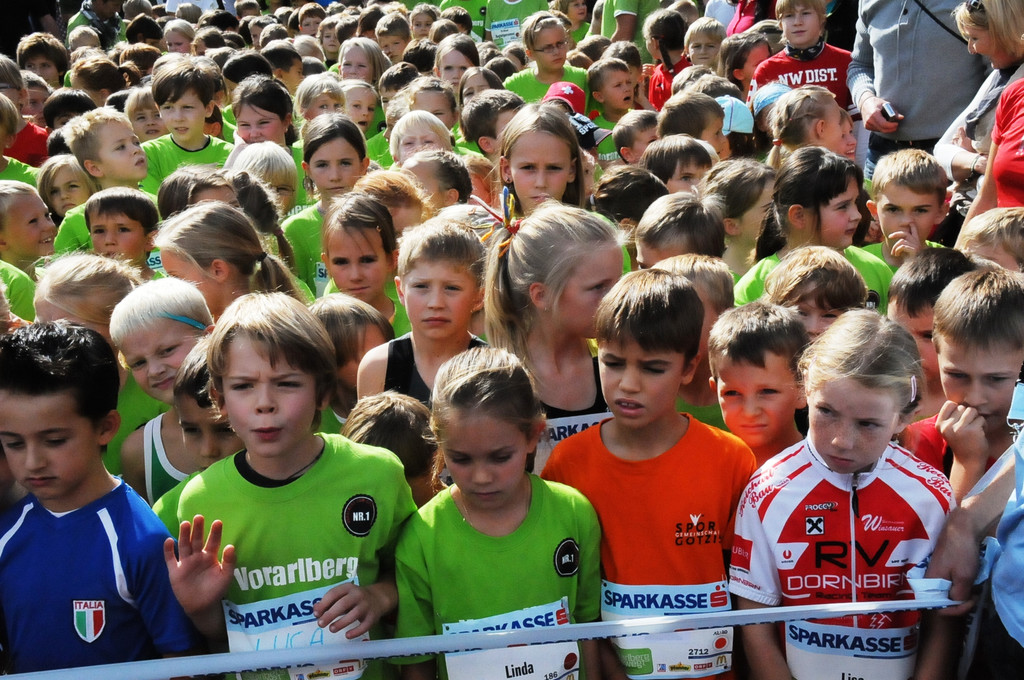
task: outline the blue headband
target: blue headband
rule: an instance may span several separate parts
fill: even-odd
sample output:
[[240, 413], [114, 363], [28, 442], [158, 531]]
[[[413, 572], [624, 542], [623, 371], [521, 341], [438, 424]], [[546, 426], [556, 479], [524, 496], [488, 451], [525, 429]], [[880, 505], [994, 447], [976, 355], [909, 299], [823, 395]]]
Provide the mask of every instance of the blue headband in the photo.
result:
[[161, 315], [164, 318], [171, 319], [191, 326], [201, 331], [206, 331], [207, 325], [197, 320], [187, 317], [166, 313]]

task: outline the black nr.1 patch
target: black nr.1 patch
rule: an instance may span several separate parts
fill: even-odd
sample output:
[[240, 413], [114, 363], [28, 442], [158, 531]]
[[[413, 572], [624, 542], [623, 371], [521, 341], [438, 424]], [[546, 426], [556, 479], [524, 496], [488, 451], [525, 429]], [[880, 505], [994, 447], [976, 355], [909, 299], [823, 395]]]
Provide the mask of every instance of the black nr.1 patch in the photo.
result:
[[570, 537], [561, 541], [557, 547], [554, 554], [554, 566], [556, 573], [560, 576], [567, 577], [575, 575], [578, 571], [580, 558], [580, 550], [578, 545], [574, 539]]
[[353, 535], [359, 537], [364, 537], [369, 534], [377, 518], [377, 508], [374, 499], [367, 495], [356, 495], [349, 499], [345, 504], [342, 515], [344, 527]]

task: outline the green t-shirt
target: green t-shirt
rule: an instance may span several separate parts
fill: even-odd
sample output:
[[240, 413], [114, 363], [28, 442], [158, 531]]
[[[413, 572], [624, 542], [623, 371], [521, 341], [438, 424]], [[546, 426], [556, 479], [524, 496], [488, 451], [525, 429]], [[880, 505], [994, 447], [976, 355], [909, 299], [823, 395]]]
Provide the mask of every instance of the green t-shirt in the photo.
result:
[[[876, 309], [884, 315], [887, 309], [889, 285], [893, 274], [888, 264], [858, 247], [851, 246], [842, 251], [845, 257], [863, 277], [869, 292], [869, 304], [877, 300]], [[734, 290], [735, 305], [739, 306], [760, 298], [764, 292], [764, 282], [768, 275], [779, 263], [779, 258], [776, 253], [758, 262], [741, 277]]]
[[372, 161], [377, 163], [382, 169], [387, 169], [393, 166], [394, 162], [393, 158], [390, 152], [389, 143], [382, 131], [370, 138], [366, 143], [366, 147], [367, 155]]
[[301, 139], [290, 146], [290, 151], [296, 166], [297, 178], [295, 200], [295, 206], [308, 206], [310, 202], [305, 186], [305, 181], [306, 175], [302, 166], [303, 160], [303, 152], [304, 148]]
[[5, 169], [0, 172], [0, 180], [7, 180], [20, 181], [29, 184], [34, 187], [36, 186], [36, 178], [38, 169], [28, 165], [19, 160], [5, 156], [4, 158], [8, 163]]
[[[443, 490], [409, 519], [396, 548], [396, 575], [400, 602], [396, 636], [401, 637], [441, 634], [443, 624], [494, 616], [568, 598], [570, 623], [596, 621], [600, 614], [600, 527], [593, 506], [575, 489], [530, 475], [532, 497], [526, 519], [512, 534], [500, 537], [487, 536], [473, 528], [455, 505], [449, 490]], [[408, 657], [393, 660], [397, 663], [413, 663], [429, 657]], [[438, 678], [448, 678], [444, 662], [438, 663]], [[571, 553], [575, 562], [562, 559]]]
[[[273, 606], [301, 605], [305, 594], [355, 578], [362, 587], [376, 583], [382, 573], [390, 571], [401, 525], [416, 510], [400, 459], [385, 449], [355, 443], [338, 435], [318, 435], [325, 441], [322, 456], [303, 475], [281, 487], [261, 487], [244, 480], [234, 459], [245, 452], [217, 462], [191, 480], [182, 491], [178, 505], [178, 521], [201, 513], [209, 520], [216, 518], [223, 521], [223, 542], [236, 546], [238, 562], [225, 599], [239, 607], [274, 600]], [[371, 662], [362, 677], [366, 680], [377, 680], [384, 675], [381, 662]], [[258, 633], [282, 624], [256, 625], [247, 632]], [[380, 637], [378, 626], [370, 636]]]
[[[883, 254], [884, 242], [880, 243], [867, 244], [860, 249], [884, 261], [894, 273], [899, 269], [899, 265], [893, 265], [888, 263], [885, 259]], [[925, 246], [929, 248], [941, 248], [946, 247], [941, 244], [928, 241], [925, 241]]]
[[488, 0], [484, 22], [484, 28], [491, 33], [491, 39], [499, 48], [503, 48], [512, 42], [521, 40], [521, 28], [524, 21], [533, 13], [547, 10], [548, 6], [546, 0], [521, 0], [511, 3], [506, 0]]
[[590, 23], [587, 22], [583, 22], [580, 27], [572, 31], [571, 35], [575, 43], [578, 44], [584, 40], [587, 36], [590, 28]]
[[8, 301], [11, 312], [25, 321], [31, 321], [35, 320], [34, 301], [35, 283], [29, 275], [14, 265], [0, 260], [0, 279], [6, 287], [5, 295]]
[[707, 406], [695, 406], [690, 404], [681, 398], [677, 397], [675, 403], [677, 412], [689, 414], [697, 420], [707, 425], [715, 427], [724, 431], [729, 432], [724, 420], [720, 405], [716, 402]]
[[[89, 251], [93, 249], [90, 233], [85, 217], [85, 203], [69, 209], [59, 227], [58, 232], [54, 240], [54, 249], [57, 254], [62, 254], [79, 251]], [[151, 268], [159, 268], [161, 264], [155, 250], [148, 263]], [[155, 205], [157, 205], [157, 196], [150, 192], [143, 192], [148, 195]]]
[[[523, 70], [511, 76], [504, 81], [505, 89], [514, 92], [523, 98], [526, 103], [540, 102], [547, 93], [550, 85], [538, 81], [535, 66]], [[577, 84], [586, 94], [587, 90], [587, 75], [586, 70], [566, 63], [561, 81]]]
[[120, 475], [122, 470], [121, 457], [121, 448], [126, 437], [158, 415], [169, 410], [170, 406], [153, 398], [144, 392], [129, 371], [124, 385], [118, 395], [117, 410], [121, 418], [120, 427], [103, 454], [104, 465], [112, 475]]
[[[598, 154], [598, 160], [604, 162], [616, 161], [620, 160], [619, 154], [612, 135], [608, 135], [599, 143], [597, 148]], [[601, 114], [592, 120], [598, 127], [610, 131], [614, 129], [615, 124], [607, 119]]]
[[642, 30], [644, 22], [650, 14], [660, 9], [660, 0], [608, 0], [602, 14], [601, 35], [611, 38], [615, 31], [616, 25], [615, 16], [619, 14], [631, 14], [636, 16], [636, 28], [632, 42], [639, 48], [642, 63], [653, 63], [653, 59], [647, 49]]
[[233, 148], [232, 144], [211, 136], [207, 137], [208, 142], [204, 148], [197, 151], [189, 151], [182, 148], [173, 141], [172, 136], [169, 134], [143, 143], [143, 149], [146, 153], [148, 164], [148, 174], [141, 184], [141, 188], [151, 194], [157, 194], [163, 181], [181, 166], [210, 164], [221, 168]]
[[322, 261], [322, 227], [324, 217], [319, 208], [319, 204], [315, 204], [286, 219], [282, 226], [285, 236], [293, 248], [295, 275], [314, 292], [316, 297], [322, 296], [328, 279], [326, 267]]
[[483, 39], [487, 12], [487, 0], [443, 0], [439, 7], [443, 11], [451, 7], [461, 7], [467, 10], [472, 20], [473, 32], [478, 41]]
[[[80, 26], [84, 26], [93, 27], [90, 21], [81, 11], [72, 16], [68, 23], [65, 36], [70, 37], [74, 29]], [[126, 31], [127, 23], [122, 19], [120, 22], [120, 27], [118, 33], [116, 42], [127, 42]], [[70, 74], [70, 69], [68, 73]]]
[[180, 523], [178, 519], [178, 507], [181, 495], [187, 484], [201, 472], [197, 471], [188, 476], [160, 497], [152, 506], [153, 511], [167, 528], [172, 537], [177, 538], [179, 533]]

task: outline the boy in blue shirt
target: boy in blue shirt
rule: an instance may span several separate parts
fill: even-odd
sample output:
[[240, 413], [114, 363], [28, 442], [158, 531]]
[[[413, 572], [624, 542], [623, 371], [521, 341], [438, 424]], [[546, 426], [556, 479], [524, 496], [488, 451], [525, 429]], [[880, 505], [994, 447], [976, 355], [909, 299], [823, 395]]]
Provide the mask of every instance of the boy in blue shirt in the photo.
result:
[[116, 360], [108, 343], [95, 331], [62, 323], [43, 323], [22, 328], [0, 339], [0, 443], [13, 476], [30, 494], [0, 516], [0, 617], [8, 670], [16, 673], [140, 660], [186, 653], [197, 646], [197, 636], [171, 590], [162, 552], [167, 531], [137, 493], [104, 469], [101, 452], [117, 432], [120, 420], [116, 409], [119, 381]]

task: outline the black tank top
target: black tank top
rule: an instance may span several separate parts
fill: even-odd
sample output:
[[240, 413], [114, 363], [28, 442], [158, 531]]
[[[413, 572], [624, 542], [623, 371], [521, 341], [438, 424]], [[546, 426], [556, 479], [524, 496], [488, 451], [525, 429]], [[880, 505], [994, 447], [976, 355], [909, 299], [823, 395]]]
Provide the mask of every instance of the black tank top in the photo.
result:
[[[412, 342], [411, 332], [388, 343], [388, 359], [384, 384], [384, 390], [393, 390], [417, 399], [426, 405], [430, 406], [431, 391], [423, 380], [415, 365]], [[466, 349], [486, 346], [486, 343], [473, 335]]]

